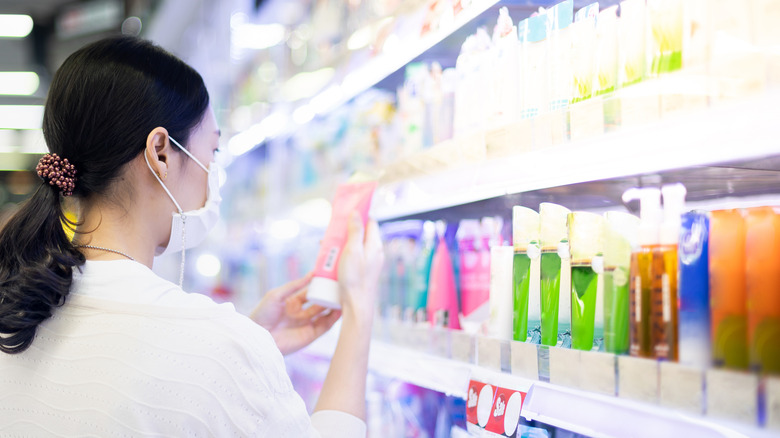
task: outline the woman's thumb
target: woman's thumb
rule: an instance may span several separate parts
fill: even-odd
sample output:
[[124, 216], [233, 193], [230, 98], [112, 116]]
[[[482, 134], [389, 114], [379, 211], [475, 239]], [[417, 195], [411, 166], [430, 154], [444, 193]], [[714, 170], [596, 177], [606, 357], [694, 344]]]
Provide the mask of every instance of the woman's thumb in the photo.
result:
[[359, 244], [362, 246], [364, 240], [364, 236], [365, 232], [361, 217], [359, 213], [356, 211], [350, 215], [348, 226], [348, 241], [354, 242]]

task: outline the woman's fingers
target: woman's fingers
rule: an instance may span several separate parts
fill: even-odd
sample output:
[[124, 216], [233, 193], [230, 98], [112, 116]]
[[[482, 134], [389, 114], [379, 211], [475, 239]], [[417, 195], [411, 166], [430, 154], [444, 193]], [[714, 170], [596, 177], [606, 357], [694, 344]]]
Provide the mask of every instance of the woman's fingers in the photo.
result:
[[302, 278], [294, 280], [279, 287], [273, 290], [273, 292], [275, 295], [275, 299], [279, 301], [285, 301], [296, 293], [300, 292], [308, 286], [311, 281], [313, 275], [314, 274], [310, 273]]

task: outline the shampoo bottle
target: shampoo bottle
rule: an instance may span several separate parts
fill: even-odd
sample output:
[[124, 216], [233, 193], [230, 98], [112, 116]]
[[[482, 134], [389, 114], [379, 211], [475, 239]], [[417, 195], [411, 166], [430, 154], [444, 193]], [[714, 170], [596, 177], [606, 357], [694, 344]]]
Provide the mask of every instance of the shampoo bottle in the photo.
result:
[[540, 203], [540, 232], [541, 242], [540, 273], [541, 329], [542, 345], [554, 346], [571, 347], [571, 274], [568, 239], [567, 218], [570, 210], [562, 206], [551, 203]]
[[656, 188], [634, 188], [624, 192], [623, 201], [627, 202], [634, 199], [640, 199], [640, 220], [638, 236], [638, 246], [632, 251], [630, 271], [630, 344], [629, 351], [632, 356], [649, 358], [653, 356], [651, 337], [651, 298], [653, 290], [661, 288], [660, 279], [653, 276], [653, 256], [660, 246], [660, 225], [662, 218], [660, 199], [661, 191]]
[[514, 248], [510, 246], [492, 246], [491, 250], [490, 277], [490, 316], [488, 330], [489, 335], [500, 339], [513, 340], [513, 264]]
[[546, 13], [530, 17], [518, 23], [518, 36], [520, 43], [520, 66], [523, 71], [521, 113], [521, 118], [533, 118], [547, 108], [549, 86], [547, 76], [547, 53], [545, 45], [545, 40], [547, 36], [547, 22]]
[[550, 92], [549, 111], [565, 110], [569, 105], [572, 94], [571, 55], [570, 47], [572, 42], [571, 31], [570, 27], [573, 21], [573, 0], [566, 0], [552, 7], [547, 13], [548, 68], [549, 88]]
[[598, 2], [582, 7], [575, 15], [575, 21], [571, 27], [572, 38], [571, 47], [571, 59], [573, 83], [572, 94], [572, 103], [578, 102], [589, 99], [593, 94], [595, 74], [597, 42], [596, 23], [599, 10]]
[[448, 246], [443, 236], [446, 225], [440, 222], [437, 226], [438, 242], [432, 261], [427, 305], [428, 319], [432, 325], [460, 329], [459, 318], [458, 300], [453, 265]]
[[600, 12], [597, 19], [596, 68], [595, 95], [603, 95], [613, 92], [617, 88], [618, 80], [618, 29], [617, 6], [612, 6]]
[[678, 295], [677, 291], [678, 243], [681, 220], [685, 201], [686, 189], [682, 184], [664, 185], [662, 189], [664, 218], [661, 228], [660, 241], [660, 247], [653, 253], [653, 275], [655, 279], [660, 279], [660, 288], [654, 288], [651, 302], [652, 322], [651, 340], [655, 358], [663, 360], [678, 361]]
[[747, 318], [745, 246], [746, 231], [744, 218], [738, 209], [715, 211], [711, 212], [709, 248], [712, 349], [714, 365], [736, 369], [746, 369], [748, 365], [747, 338]]
[[706, 212], [694, 211], [683, 215], [680, 234], [678, 279], [679, 291], [679, 360], [681, 364], [692, 366], [703, 369], [711, 364], [710, 322], [709, 249], [709, 217]]
[[603, 218], [599, 215], [587, 212], [574, 212], [568, 215], [569, 241], [571, 252], [571, 282], [572, 348], [589, 351], [600, 346], [603, 342], [603, 305], [598, 298], [600, 278], [603, 271]]
[[751, 369], [764, 373], [780, 374], [780, 262], [780, 217], [772, 207], [763, 207], [746, 210], [746, 275], [748, 322], [748, 349]]
[[625, 0], [620, 3], [620, 18], [618, 31], [620, 40], [618, 51], [618, 78], [619, 86], [623, 87], [637, 83], [644, 79], [646, 71], [646, 28], [646, 0]]
[[653, 75], [679, 70], [682, 66], [683, 17], [683, 0], [648, 0], [647, 4], [652, 40], [652, 62], [651, 71]]
[[605, 214], [604, 271], [604, 343], [605, 351], [617, 354], [627, 354], [629, 350], [629, 301], [630, 293], [629, 283], [631, 256], [632, 248], [636, 246], [638, 234], [639, 220], [636, 216], [626, 213], [611, 211]]
[[529, 326], [528, 322], [529, 310], [530, 301], [529, 296], [533, 290], [538, 291], [539, 277], [538, 267], [539, 263], [539, 214], [531, 209], [515, 205], [513, 209], [513, 242], [514, 250], [513, 271], [514, 329], [513, 336], [514, 340], [524, 342], [529, 339]]
[[409, 289], [411, 293], [407, 300], [409, 308], [412, 314], [412, 320], [416, 322], [422, 322], [427, 320], [426, 310], [428, 292], [432, 262], [436, 246], [436, 233], [435, 224], [431, 221], [427, 221], [423, 223], [423, 232], [418, 254], [413, 267], [414, 271]]

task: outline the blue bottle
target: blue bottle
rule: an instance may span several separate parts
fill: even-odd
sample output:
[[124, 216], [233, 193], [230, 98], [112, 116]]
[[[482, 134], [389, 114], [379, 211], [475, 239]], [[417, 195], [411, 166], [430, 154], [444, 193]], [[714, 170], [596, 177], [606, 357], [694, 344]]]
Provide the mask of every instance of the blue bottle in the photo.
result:
[[709, 283], [709, 218], [707, 213], [702, 211], [693, 211], [682, 215], [679, 245], [679, 267], [678, 271], [679, 299], [679, 357], [680, 363], [701, 368], [707, 368], [711, 361]]

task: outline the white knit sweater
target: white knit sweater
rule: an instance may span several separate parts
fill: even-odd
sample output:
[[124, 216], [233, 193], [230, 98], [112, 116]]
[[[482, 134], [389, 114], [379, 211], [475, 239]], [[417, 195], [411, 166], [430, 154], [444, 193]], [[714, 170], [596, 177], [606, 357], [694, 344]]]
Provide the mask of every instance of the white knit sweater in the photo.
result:
[[318, 412], [310, 419], [302, 400], [294, 390], [287, 374], [282, 356], [269, 333], [246, 317], [236, 313], [232, 304], [216, 304], [206, 296], [185, 293], [178, 286], [160, 278], [145, 266], [128, 260], [88, 262], [81, 273], [74, 273], [74, 282], [66, 304], [40, 326], [32, 346], [19, 355], [0, 354], [0, 436], [73, 436], [280, 437], [365, 437], [365, 424], [354, 416], [335, 411]]

